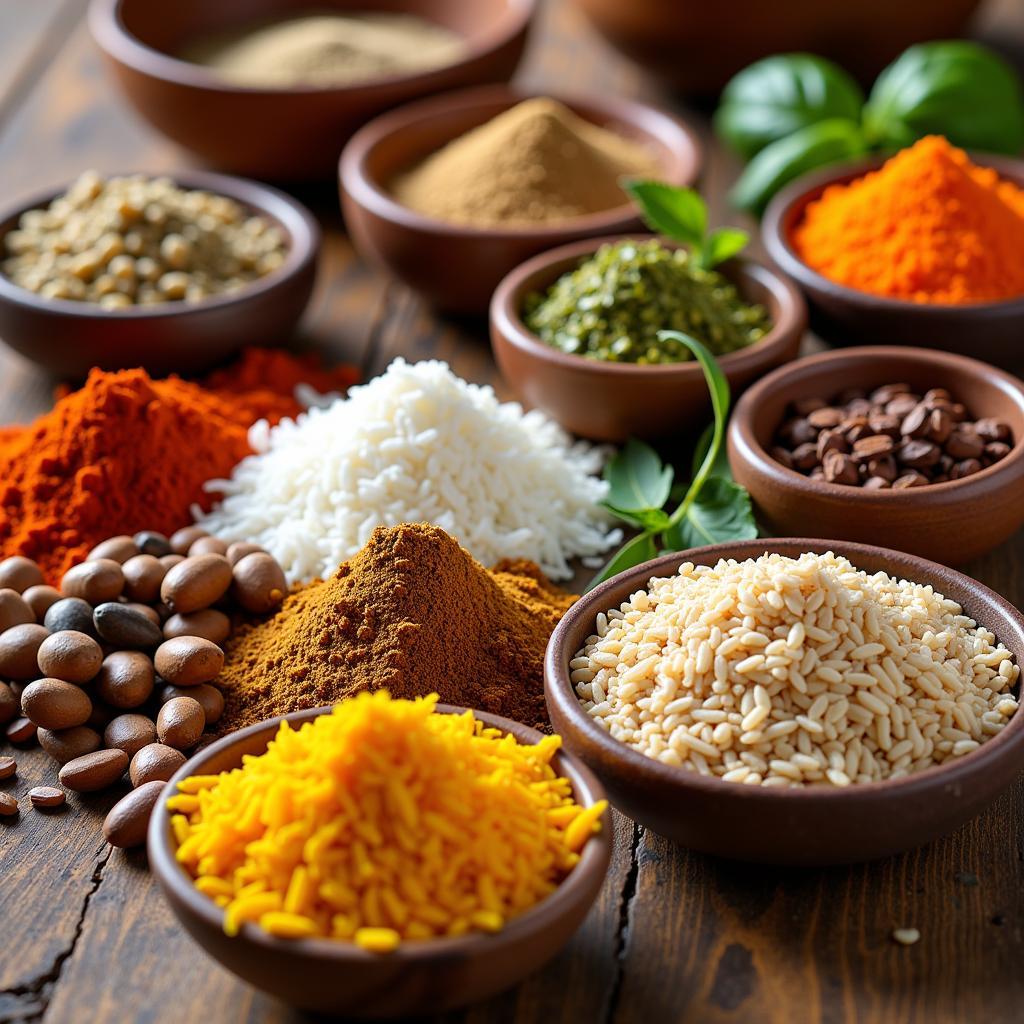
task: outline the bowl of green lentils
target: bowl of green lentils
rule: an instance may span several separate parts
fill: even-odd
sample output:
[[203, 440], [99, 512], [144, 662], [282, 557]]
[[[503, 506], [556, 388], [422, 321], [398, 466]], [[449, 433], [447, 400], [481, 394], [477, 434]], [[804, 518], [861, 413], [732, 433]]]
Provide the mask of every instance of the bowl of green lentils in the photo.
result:
[[490, 333], [495, 358], [506, 381], [528, 405], [541, 409], [574, 434], [598, 441], [621, 442], [630, 437], [657, 439], [705, 425], [712, 410], [702, 370], [682, 344], [657, 338], [659, 330], [679, 330], [705, 343], [716, 356], [734, 394], [771, 369], [796, 357], [807, 322], [806, 306], [798, 291], [781, 275], [752, 260], [736, 258], [710, 271], [699, 268], [683, 246], [647, 234], [580, 241], [542, 254], [517, 267], [499, 284], [490, 307]]

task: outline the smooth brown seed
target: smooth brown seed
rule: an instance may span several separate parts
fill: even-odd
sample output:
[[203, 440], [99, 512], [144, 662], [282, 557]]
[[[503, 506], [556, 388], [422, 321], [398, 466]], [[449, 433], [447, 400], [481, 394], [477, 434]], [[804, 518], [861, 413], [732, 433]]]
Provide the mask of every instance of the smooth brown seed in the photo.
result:
[[38, 620], [28, 604], [18, 592], [10, 588], [2, 588], [0, 592], [0, 634], [13, 626], [23, 624], [34, 623]]
[[157, 557], [150, 554], [139, 554], [129, 559], [122, 567], [125, 583], [124, 594], [132, 601], [148, 604], [158, 599], [162, 582], [167, 570]]
[[224, 665], [224, 653], [216, 644], [199, 637], [176, 637], [161, 644], [154, 656], [155, 669], [166, 681], [175, 685], [188, 687], [210, 682], [217, 677]]
[[52, 809], [62, 806], [66, 801], [66, 794], [60, 788], [45, 786], [33, 787], [28, 793], [29, 799], [34, 807], [44, 809]]
[[10, 817], [18, 814], [19, 810], [19, 806], [15, 797], [9, 793], [0, 790], [0, 816], [5, 816]]
[[14, 776], [17, 771], [17, 762], [13, 757], [7, 756], [0, 756], [0, 780], [5, 780]]
[[87, 724], [68, 729], [57, 731], [39, 729], [37, 735], [40, 745], [47, 754], [61, 765], [80, 757], [100, 749], [103, 740], [99, 732]]
[[158, 612], [154, 607], [136, 602], [128, 602], [125, 607], [137, 613], [142, 615], [157, 626], [162, 626], [162, 621]]
[[142, 748], [156, 741], [157, 735], [155, 723], [145, 715], [128, 713], [113, 718], [104, 730], [103, 741], [105, 747], [121, 749], [131, 758]]
[[211, 536], [208, 536], [197, 539], [190, 547], [188, 553], [189, 557], [193, 557], [205, 554], [217, 554], [226, 555], [229, 546], [226, 542], [219, 538]]
[[10, 721], [19, 714], [20, 707], [20, 700], [14, 693], [10, 685], [6, 682], [0, 681], [0, 724], [4, 724]]
[[106, 559], [122, 564], [139, 554], [139, 549], [132, 537], [125, 535], [119, 535], [108, 539], [95, 546], [87, 556], [87, 561]]
[[123, 571], [119, 562], [111, 559], [99, 559], [92, 561], [84, 562], [69, 569], [62, 579], [60, 589], [65, 596], [80, 598], [93, 605], [115, 600], [121, 595], [124, 585]]
[[83, 725], [89, 720], [92, 710], [92, 703], [87, 693], [78, 686], [58, 679], [44, 678], [31, 683], [23, 692], [21, 700], [22, 713], [39, 727], [52, 730], [61, 730]]
[[158, 558], [159, 562], [168, 570], [186, 560], [186, 555], [176, 553], [172, 553]]
[[106, 749], [82, 756], [67, 763], [61, 768], [58, 776], [62, 786], [77, 792], [94, 792], [107, 788], [118, 780], [129, 766], [129, 757], [120, 749]]
[[81, 685], [88, 683], [98, 674], [103, 660], [102, 649], [95, 639], [80, 632], [69, 630], [51, 634], [42, 642], [37, 653], [37, 662], [40, 672], [50, 677]]
[[207, 536], [208, 532], [198, 525], [193, 525], [180, 529], [172, 534], [169, 541], [172, 552], [176, 554], [186, 555], [189, 549], [194, 542], [202, 537]]
[[219, 645], [227, 640], [231, 632], [231, 621], [225, 613], [215, 609], [205, 609], [200, 611], [186, 614], [175, 614], [169, 617], [162, 627], [165, 640], [183, 636], [193, 636], [202, 638]]
[[218, 600], [226, 593], [232, 582], [232, 568], [226, 557], [220, 554], [205, 554], [189, 558], [168, 571], [161, 586], [161, 600], [174, 612], [183, 614], [207, 608]]
[[214, 725], [222, 716], [225, 704], [224, 696], [219, 689], [209, 684], [204, 683], [193, 687], [183, 688], [170, 685], [164, 686], [160, 693], [160, 699], [162, 704], [178, 697], [186, 696], [197, 700], [203, 708], [206, 726]]
[[226, 556], [232, 566], [236, 565], [242, 558], [249, 554], [258, 553], [266, 553], [264, 548], [257, 544], [249, 542], [234, 542], [227, 549]]
[[27, 589], [22, 595], [25, 602], [31, 609], [37, 622], [43, 623], [47, 611], [61, 598], [60, 592], [55, 588], [47, 585], [37, 585]]
[[281, 567], [271, 555], [264, 553], [252, 553], [241, 559], [233, 569], [234, 586], [232, 591], [235, 598], [242, 608], [253, 614], [264, 614], [280, 606], [288, 592], [287, 580]]
[[162, 639], [162, 629], [146, 615], [133, 609], [129, 605], [116, 602], [105, 602], [95, 609], [93, 618], [95, 627], [101, 639], [119, 648], [144, 649], [155, 647]]
[[45, 583], [43, 573], [35, 562], [23, 556], [12, 556], [0, 561], [0, 588], [15, 590], [19, 595], [31, 587]]
[[145, 654], [135, 651], [116, 651], [105, 658], [95, 682], [95, 693], [114, 708], [128, 710], [141, 706], [149, 697], [155, 685], [155, 674], [152, 660]]
[[175, 697], [162, 706], [157, 718], [157, 734], [161, 743], [179, 750], [188, 750], [198, 741], [205, 727], [205, 719], [201, 703], [190, 697]]
[[9, 680], [28, 680], [40, 676], [37, 661], [38, 650], [50, 633], [45, 626], [32, 623], [14, 625], [0, 635], [0, 677]]
[[97, 636], [93, 622], [93, 608], [89, 603], [79, 598], [61, 598], [48, 609], [44, 618], [44, 625], [52, 633], [70, 630], [83, 633], [94, 638]]
[[129, 775], [133, 787], [139, 787], [153, 781], [168, 781], [186, 761], [184, 754], [169, 746], [159, 743], [152, 743], [140, 749], [131, 759]]
[[164, 781], [150, 781], [138, 787], [121, 799], [108, 813], [103, 825], [103, 833], [108, 843], [117, 848], [130, 848], [142, 845], [145, 842], [150, 818], [165, 785]]
[[956, 460], [973, 459], [979, 458], [984, 452], [985, 442], [980, 436], [966, 425], [960, 425], [953, 430], [946, 441], [945, 449], [947, 454]]
[[10, 743], [28, 745], [36, 739], [38, 726], [27, 717], [21, 717], [16, 719], [7, 726], [6, 737]]
[[172, 548], [168, 538], [163, 534], [156, 531], [140, 531], [134, 535], [133, 539], [140, 553], [153, 556], [159, 558], [172, 553]]

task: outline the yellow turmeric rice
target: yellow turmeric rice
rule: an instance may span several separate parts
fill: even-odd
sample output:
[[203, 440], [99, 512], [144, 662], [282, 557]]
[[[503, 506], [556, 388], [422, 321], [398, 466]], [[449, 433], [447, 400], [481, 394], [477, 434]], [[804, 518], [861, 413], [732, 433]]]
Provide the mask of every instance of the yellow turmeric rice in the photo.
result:
[[242, 767], [217, 775], [189, 777], [169, 800], [179, 862], [190, 872], [198, 889], [224, 908], [224, 930], [232, 936], [247, 921], [283, 938], [324, 937], [352, 941], [369, 951], [388, 952], [403, 941], [495, 931], [551, 893], [573, 868], [587, 839], [598, 830], [606, 801], [584, 809], [573, 801], [569, 781], [556, 775], [550, 763], [561, 742], [555, 735], [528, 746], [477, 721], [472, 714], [435, 714], [437, 696], [395, 701], [384, 691], [362, 693], [296, 730], [284, 723], [264, 754], [244, 757]]

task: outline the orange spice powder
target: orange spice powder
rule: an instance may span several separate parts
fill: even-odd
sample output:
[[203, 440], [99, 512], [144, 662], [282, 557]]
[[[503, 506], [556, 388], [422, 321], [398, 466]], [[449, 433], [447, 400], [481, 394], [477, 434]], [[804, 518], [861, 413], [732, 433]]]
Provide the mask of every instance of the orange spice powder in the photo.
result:
[[1024, 295], [1024, 191], [992, 170], [975, 165], [964, 152], [939, 136], [929, 136], [895, 156], [879, 169], [847, 184], [829, 186], [807, 209], [792, 234], [792, 242], [801, 259], [824, 276], [840, 284], [872, 294], [916, 302], [956, 304], [1004, 300]]

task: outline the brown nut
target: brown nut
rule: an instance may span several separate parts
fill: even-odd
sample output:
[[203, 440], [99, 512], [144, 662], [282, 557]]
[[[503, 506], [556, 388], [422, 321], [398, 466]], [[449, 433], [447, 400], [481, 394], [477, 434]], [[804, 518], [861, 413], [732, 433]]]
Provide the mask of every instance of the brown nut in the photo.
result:
[[31, 683], [24, 691], [21, 698], [22, 713], [39, 727], [52, 730], [61, 730], [83, 725], [89, 720], [92, 710], [92, 703], [88, 695], [80, 687], [58, 679], [44, 678]]
[[235, 542], [228, 547], [226, 556], [232, 566], [236, 565], [242, 558], [249, 554], [258, 553], [266, 553], [264, 548], [254, 543], [248, 542]]
[[226, 557], [220, 554], [206, 554], [188, 558], [168, 571], [161, 586], [161, 599], [173, 612], [185, 614], [207, 608], [218, 600], [226, 593], [232, 582], [232, 568]]
[[52, 633], [64, 631], [76, 631], [97, 639], [93, 618], [93, 608], [89, 603], [79, 598], [61, 598], [48, 609], [43, 620], [45, 626]]
[[44, 578], [41, 570], [35, 562], [23, 556], [12, 556], [0, 561], [0, 589], [12, 589], [21, 594], [31, 587], [44, 584]]
[[30, 801], [34, 807], [42, 809], [52, 809], [62, 806], [66, 800], [66, 794], [60, 788], [45, 786], [31, 788], [28, 794]]
[[204, 554], [217, 554], [226, 555], [229, 546], [227, 542], [219, 538], [212, 536], [205, 536], [197, 539], [190, 547], [188, 553], [189, 558]]
[[909, 440], [900, 445], [896, 453], [898, 461], [909, 468], [920, 470], [936, 465], [940, 460], [942, 452], [938, 446], [929, 441], [921, 440]]
[[22, 595], [25, 602], [33, 612], [36, 621], [42, 623], [48, 610], [61, 598], [60, 592], [55, 588], [47, 585], [36, 585], [27, 589]]
[[987, 443], [996, 442], [1008, 443], [1011, 438], [1011, 430], [1007, 424], [994, 418], [981, 418], [974, 425], [975, 431], [980, 438]]
[[129, 605], [116, 602], [105, 602], [96, 607], [93, 618], [95, 627], [101, 639], [117, 647], [124, 649], [144, 649], [155, 647], [162, 639], [162, 631], [159, 625], [155, 623], [146, 615], [133, 609]]
[[18, 592], [10, 588], [2, 588], [0, 592], [0, 634], [13, 626], [37, 622], [36, 616], [29, 605]]
[[41, 644], [37, 653], [37, 662], [40, 672], [47, 676], [80, 685], [90, 682], [99, 672], [103, 659], [102, 649], [95, 639], [80, 632], [68, 630], [50, 634]]
[[205, 719], [201, 703], [190, 697], [175, 697], [162, 706], [157, 717], [157, 734], [161, 743], [179, 750], [188, 750], [198, 741], [205, 727]]
[[145, 843], [150, 818], [165, 785], [164, 781], [150, 781], [133, 790], [114, 805], [108, 813], [103, 823], [103, 835], [110, 845], [120, 848], [132, 848]]
[[287, 580], [281, 567], [271, 555], [264, 553], [252, 553], [241, 559], [234, 567], [233, 574], [234, 583], [232, 593], [239, 605], [245, 610], [253, 614], [264, 614], [280, 606], [288, 592]]
[[152, 606], [135, 602], [127, 602], [124, 607], [142, 615], [156, 625], [162, 628], [162, 622], [159, 612]]
[[154, 664], [148, 656], [138, 651], [116, 651], [105, 658], [95, 682], [95, 693], [105, 702], [115, 708], [129, 710], [141, 706], [149, 697], [155, 685]]
[[14, 776], [17, 771], [17, 762], [13, 757], [7, 756], [0, 756], [0, 780], [5, 780]]
[[129, 713], [120, 715], [111, 720], [104, 731], [103, 740], [105, 747], [121, 749], [131, 758], [144, 747], [157, 741], [157, 733], [155, 723], [145, 715]]
[[918, 472], [912, 471], [898, 477], [892, 484], [893, 489], [904, 489], [927, 485], [929, 482], [927, 477]]
[[149, 554], [139, 554], [126, 561], [122, 567], [125, 583], [124, 593], [131, 601], [148, 604], [157, 600], [160, 593], [160, 587], [167, 570], [157, 557]]
[[231, 632], [231, 622], [227, 615], [217, 609], [205, 609], [200, 611], [186, 614], [173, 614], [163, 625], [163, 637], [167, 639], [184, 636], [194, 636], [202, 638], [219, 645], [227, 640]]
[[172, 534], [169, 540], [171, 551], [176, 554], [186, 555], [192, 544], [200, 538], [208, 535], [208, 531], [197, 525], [193, 525], [180, 529]]
[[0, 791], [0, 816], [10, 817], [19, 814], [19, 806], [16, 798], [11, 794], [5, 791]]
[[139, 554], [139, 549], [132, 537], [125, 535], [118, 535], [110, 538], [96, 545], [86, 556], [87, 561], [106, 559], [122, 564]]
[[793, 466], [797, 469], [806, 471], [814, 467], [818, 463], [816, 444], [810, 443], [806, 443], [798, 446], [791, 454]]
[[169, 570], [187, 559], [185, 555], [176, 553], [172, 553], [158, 558], [158, 559], [165, 569]]
[[164, 686], [160, 693], [160, 700], [162, 704], [178, 697], [188, 696], [198, 701], [203, 708], [206, 726], [214, 725], [222, 716], [225, 704], [224, 696], [218, 688], [206, 683], [186, 688], [169, 685]]
[[0, 680], [0, 724], [4, 724], [10, 721], [18, 715], [20, 710], [20, 700], [15, 695], [9, 684]]
[[216, 644], [199, 637], [176, 637], [161, 644], [154, 656], [156, 671], [169, 683], [186, 687], [211, 682], [222, 670], [224, 662], [224, 653]]
[[985, 442], [968, 424], [961, 424], [951, 432], [945, 444], [945, 452], [957, 461], [980, 458], [984, 451]]
[[63, 595], [67, 597], [78, 597], [93, 605], [115, 600], [121, 595], [124, 585], [124, 579], [121, 564], [111, 559], [98, 559], [93, 561], [84, 562], [69, 569], [62, 579], [60, 588]]
[[79, 757], [65, 764], [58, 773], [61, 785], [76, 792], [95, 792], [106, 788], [118, 781], [128, 767], [129, 757], [120, 749], [105, 749]]
[[158, 558], [172, 553], [172, 548], [169, 539], [163, 534], [156, 531], [140, 531], [134, 535], [133, 539], [140, 553]]
[[37, 653], [41, 645], [49, 635], [49, 631], [42, 625], [29, 623], [12, 626], [0, 635], [0, 677], [10, 680], [28, 680], [38, 677]]
[[99, 732], [87, 725], [84, 725], [58, 731], [39, 729], [37, 735], [40, 745], [47, 754], [61, 765], [82, 756], [99, 750], [102, 744], [102, 738]]
[[130, 765], [130, 779], [133, 786], [138, 787], [152, 781], [168, 781], [187, 760], [180, 751], [160, 743], [152, 743], [142, 748], [132, 757]]
[[854, 459], [850, 456], [837, 451], [832, 451], [827, 453], [823, 462], [824, 478], [829, 482], [850, 485], [857, 483], [858, 479], [858, 473]]
[[893, 438], [887, 434], [871, 434], [861, 438], [854, 443], [852, 449], [852, 456], [855, 461], [865, 461], [882, 457], [891, 453], [895, 446]]
[[38, 728], [35, 723], [26, 717], [20, 717], [13, 720], [7, 727], [5, 733], [7, 740], [14, 744], [29, 745], [36, 740]]

